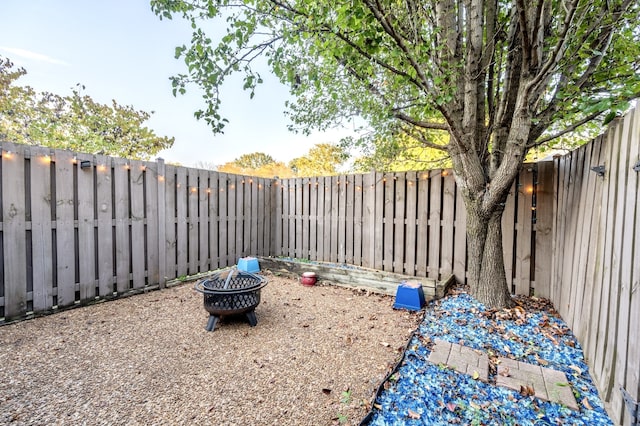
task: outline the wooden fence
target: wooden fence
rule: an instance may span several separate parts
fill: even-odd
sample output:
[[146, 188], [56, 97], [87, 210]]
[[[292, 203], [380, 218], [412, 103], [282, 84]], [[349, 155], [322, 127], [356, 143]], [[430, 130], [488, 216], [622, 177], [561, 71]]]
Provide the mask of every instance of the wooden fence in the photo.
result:
[[102, 298], [164, 285], [167, 280], [235, 264], [238, 257], [250, 254], [268, 255], [270, 250], [271, 188], [274, 181], [166, 165], [162, 162], [143, 162], [2, 143], [0, 199], [0, 317], [1, 321]]
[[[636, 110], [613, 122], [607, 132], [590, 143], [556, 160], [553, 256], [551, 298], [555, 306], [581, 342], [593, 377], [603, 399], [610, 403], [609, 413], [616, 424], [633, 425], [624, 403], [623, 389], [633, 401], [638, 401], [640, 394], [640, 282], [640, 218], [638, 206], [640, 200], [638, 196], [640, 164], [640, 111]], [[592, 169], [604, 165], [602, 177]]]
[[[274, 225], [275, 255], [351, 264], [413, 276], [444, 279], [453, 273], [459, 282], [465, 282], [467, 269], [466, 246], [466, 211], [452, 175], [447, 169], [423, 172], [382, 173], [282, 180], [276, 184]], [[551, 256], [551, 238], [553, 206], [553, 162], [526, 165], [514, 186], [505, 208], [503, 227], [506, 273], [514, 293], [549, 296]]]

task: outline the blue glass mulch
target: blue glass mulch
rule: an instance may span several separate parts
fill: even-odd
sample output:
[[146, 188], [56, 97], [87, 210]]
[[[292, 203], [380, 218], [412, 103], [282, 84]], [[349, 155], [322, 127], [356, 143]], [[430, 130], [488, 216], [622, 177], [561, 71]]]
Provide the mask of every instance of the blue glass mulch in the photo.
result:
[[[402, 361], [396, 371], [384, 382], [368, 416], [362, 421], [361, 425], [448, 425], [453, 424], [476, 425], [612, 425], [589, 375], [581, 347], [572, 333], [547, 302], [533, 298], [522, 298], [522, 305], [510, 310], [496, 311], [489, 310], [466, 293], [459, 291], [427, 306], [424, 319], [409, 342]], [[427, 362], [434, 339], [441, 339], [485, 351], [492, 361], [501, 356], [565, 372], [580, 409], [575, 411], [557, 403], [548, 402], [495, 385], [495, 369], [490, 373], [489, 384], [440, 366]]]

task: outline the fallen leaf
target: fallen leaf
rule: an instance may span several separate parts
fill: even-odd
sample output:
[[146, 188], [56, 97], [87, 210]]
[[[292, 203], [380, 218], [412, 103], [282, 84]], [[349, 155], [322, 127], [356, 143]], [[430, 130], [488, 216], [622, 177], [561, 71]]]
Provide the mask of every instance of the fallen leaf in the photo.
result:
[[594, 409], [593, 408], [590, 404], [587, 398], [588, 397], [584, 397], [582, 401], [583, 406], [587, 409], [590, 410]]
[[469, 403], [470, 407], [471, 407], [477, 410], [480, 410], [482, 407], [474, 402], [472, 401]]
[[499, 374], [504, 377], [509, 377], [510, 373], [509, 367], [504, 366], [506, 367], [502, 368], [501, 367]]
[[453, 403], [450, 402], [446, 404], [447, 409], [452, 412], [454, 412], [457, 407], [457, 405]]
[[332, 391], [332, 389], [327, 388], [323, 388], [322, 391], [325, 395], [329, 395]]
[[510, 348], [506, 345], [504, 345], [503, 350], [508, 353], [511, 353]]
[[478, 380], [480, 376], [479, 372], [474, 370], [472, 376], [472, 377], [474, 380]]
[[531, 396], [535, 395], [535, 391], [534, 388], [528, 385], [525, 385], [520, 387], [520, 394], [524, 396]]
[[575, 371], [578, 375], [580, 375], [582, 374], [582, 370], [578, 367], [574, 365], [571, 365], [568, 367]]
[[421, 415], [420, 414], [415, 412], [410, 409], [408, 409], [408, 417], [411, 419], [420, 419], [421, 417]]
[[382, 408], [382, 405], [376, 403], [372, 405], [374, 406], [373, 407], [379, 410], [382, 410], [383, 406]]
[[390, 344], [386, 342], [380, 342], [381, 345], [386, 347], [390, 347]]

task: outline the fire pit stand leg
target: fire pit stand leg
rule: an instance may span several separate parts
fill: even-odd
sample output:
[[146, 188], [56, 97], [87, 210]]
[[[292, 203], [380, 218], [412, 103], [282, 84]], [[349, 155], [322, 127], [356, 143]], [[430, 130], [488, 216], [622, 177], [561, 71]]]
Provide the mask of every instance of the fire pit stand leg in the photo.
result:
[[216, 325], [219, 319], [219, 316], [218, 316], [211, 314], [208, 320], [207, 326], [206, 327], [206, 331], [214, 331]]
[[255, 327], [257, 324], [257, 320], [256, 316], [255, 311], [251, 310], [253, 311], [248, 312], [245, 314], [248, 320], [251, 327]]

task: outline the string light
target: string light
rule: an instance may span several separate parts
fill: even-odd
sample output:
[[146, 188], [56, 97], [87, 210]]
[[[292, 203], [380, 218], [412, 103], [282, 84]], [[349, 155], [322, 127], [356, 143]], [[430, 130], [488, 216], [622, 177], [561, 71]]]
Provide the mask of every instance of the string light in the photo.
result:
[[163, 182], [164, 180], [164, 176], [160, 175], [158, 175], [158, 181]]

